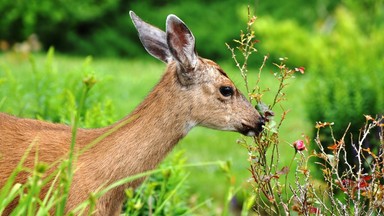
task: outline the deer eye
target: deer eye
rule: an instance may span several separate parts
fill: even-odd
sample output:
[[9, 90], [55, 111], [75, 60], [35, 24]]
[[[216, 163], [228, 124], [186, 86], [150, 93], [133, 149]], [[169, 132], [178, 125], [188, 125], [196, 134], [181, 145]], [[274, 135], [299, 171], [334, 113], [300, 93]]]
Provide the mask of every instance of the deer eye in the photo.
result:
[[232, 87], [228, 86], [222, 86], [221, 88], [220, 86], [220, 90], [219, 88], [221, 94], [225, 97], [228, 97], [233, 95], [234, 91]]

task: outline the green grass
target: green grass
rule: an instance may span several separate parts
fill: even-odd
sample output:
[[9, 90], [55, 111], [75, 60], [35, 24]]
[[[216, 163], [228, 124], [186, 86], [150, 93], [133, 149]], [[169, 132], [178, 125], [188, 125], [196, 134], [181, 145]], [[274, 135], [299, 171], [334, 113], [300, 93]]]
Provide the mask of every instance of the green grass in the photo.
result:
[[[165, 69], [165, 65], [154, 59], [143, 60], [137, 59], [103, 59], [95, 58], [92, 63], [92, 69], [98, 82], [89, 94], [90, 100], [100, 100], [102, 104], [108, 99], [113, 106], [113, 115], [105, 117], [115, 121], [129, 113], [139, 104], [158, 81]], [[235, 143], [241, 135], [231, 132], [225, 132], [197, 127], [190, 132], [180, 143], [173, 152], [180, 150], [185, 150], [185, 155], [190, 163], [204, 162], [222, 160], [232, 162], [232, 172], [235, 186], [243, 185], [250, 176], [248, 169], [248, 160], [247, 150]], [[14, 54], [0, 54], [0, 111], [6, 112], [25, 117], [36, 117], [32, 111], [38, 104], [31, 100], [28, 91], [34, 76], [28, 58]], [[289, 164], [294, 154], [294, 151], [289, 144], [300, 138], [302, 133], [310, 135], [313, 126], [306, 120], [304, 99], [305, 93], [304, 87], [306, 81], [306, 77], [299, 77], [286, 88], [287, 102], [283, 102], [285, 110], [291, 110], [288, 115], [281, 129], [280, 138], [281, 166]], [[204, 166], [188, 169], [191, 173], [186, 181], [198, 199], [204, 200], [212, 197], [216, 206], [223, 206], [229, 183], [225, 173], [217, 166]], [[39, 88], [39, 94], [58, 94], [58, 98], [65, 89], [66, 82], [72, 82], [79, 81], [79, 69], [83, 64], [85, 57], [74, 57], [59, 55], [55, 55], [53, 66], [54, 73], [48, 86]], [[269, 72], [270, 69], [265, 69], [261, 81], [262, 88], [271, 88], [271, 91], [266, 93], [264, 99], [267, 104], [271, 102], [275, 92], [273, 91], [278, 83]], [[239, 88], [244, 89], [242, 78], [233, 63], [229, 61], [221, 64], [223, 68]], [[34, 56], [36, 67], [44, 73], [45, 55], [38, 54]], [[254, 68], [250, 75], [250, 83], [254, 82], [258, 68]], [[276, 110], [276, 118], [280, 118], [281, 110]], [[50, 106], [63, 106], [59, 103], [51, 103]]]

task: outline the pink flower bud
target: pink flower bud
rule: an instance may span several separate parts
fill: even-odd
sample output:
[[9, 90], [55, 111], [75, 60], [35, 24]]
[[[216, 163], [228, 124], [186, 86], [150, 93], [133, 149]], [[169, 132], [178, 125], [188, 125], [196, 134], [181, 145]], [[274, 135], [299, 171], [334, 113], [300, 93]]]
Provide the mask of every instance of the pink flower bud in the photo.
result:
[[305, 70], [305, 68], [303, 67], [297, 67], [299, 68], [295, 68], [296, 73], [297, 72], [301, 72], [299, 73], [304, 74]]
[[296, 151], [302, 151], [306, 149], [305, 145], [303, 140], [298, 140], [293, 143], [293, 147], [294, 147]]

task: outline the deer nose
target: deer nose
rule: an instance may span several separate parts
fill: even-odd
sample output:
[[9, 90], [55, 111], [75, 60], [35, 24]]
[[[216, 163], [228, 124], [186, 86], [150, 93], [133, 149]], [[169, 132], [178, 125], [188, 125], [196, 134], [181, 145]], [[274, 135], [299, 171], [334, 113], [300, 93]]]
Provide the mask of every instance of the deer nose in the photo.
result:
[[265, 124], [265, 119], [262, 117], [260, 117], [259, 120], [259, 122], [256, 129], [257, 129], [257, 132], [261, 133], [263, 131], [263, 127]]

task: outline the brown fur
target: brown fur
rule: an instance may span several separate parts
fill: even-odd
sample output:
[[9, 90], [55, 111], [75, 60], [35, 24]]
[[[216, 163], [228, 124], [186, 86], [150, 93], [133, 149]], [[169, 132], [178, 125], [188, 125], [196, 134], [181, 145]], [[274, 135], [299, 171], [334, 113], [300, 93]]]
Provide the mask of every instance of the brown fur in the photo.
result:
[[[86, 151], [79, 157], [75, 166], [75, 172], [69, 195], [66, 211], [72, 209], [88, 198], [90, 192], [97, 190], [102, 185], [109, 184], [125, 177], [153, 169], [177, 143], [180, 139], [184, 137], [193, 126], [199, 125], [222, 130], [228, 130], [248, 133], [249, 128], [257, 134], [262, 120], [259, 114], [237, 89], [232, 82], [217, 64], [207, 59], [198, 58], [196, 66], [186, 79], [185, 71], [176, 60], [169, 62], [163, 77], [146, 98], [130, 115], [113, 125], [98, 129], [79, 129], [76, 144], [76, 150], [84, 147], [96, 138], [120, 124], [124, 124], [104, 139]], [[35, 144], [25, 162], [25, 166], [33, 167], [36, 152], [38, 152], [39, 160], [49, 164], [68, 153], [71, 140], [71, 128], [65, 125], [51, 123], [29, 119], [23, 119], [0, 113], [0, 187], [2, 187], [28, 147], [33, 143]], [[96, 215], [118, 215], [124, 200], [124, 189], [130, 186], [137, 187], [142, 181], [138, 180], [123, 186], [113, 189], [98, 200], [96, 208]], [[235, 92], [231, 97], [224, 97], [218, 89], [222, 86], [232, 86]], [[24, 183], [28, 175], [24, 173], [18, 177], [17, 182]], [[7, 211], [11, 210], [14, 206], [10, 206]], [[6, 216], [10, 212], [5, 212]]]

